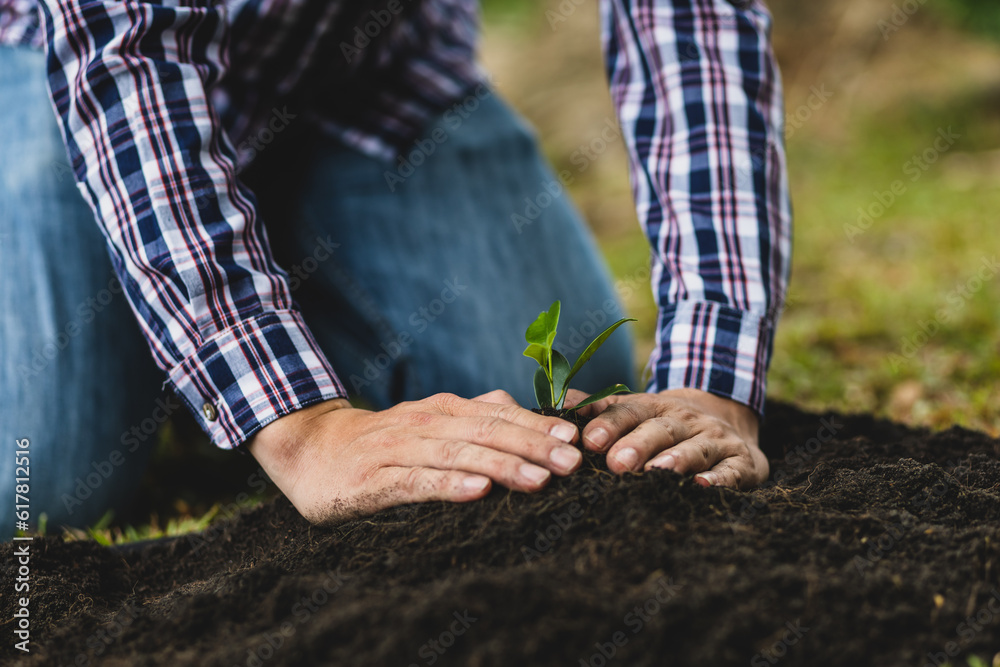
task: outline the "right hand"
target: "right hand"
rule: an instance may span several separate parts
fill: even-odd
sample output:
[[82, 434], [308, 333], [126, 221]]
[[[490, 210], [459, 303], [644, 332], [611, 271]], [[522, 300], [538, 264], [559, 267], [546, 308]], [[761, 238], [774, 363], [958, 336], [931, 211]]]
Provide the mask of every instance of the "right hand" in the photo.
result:
[[445, 393], [376, 412], [355, 408], [344, 398], [328, 401], [293, 412], [265, 426], [249, 441], [248, 448], [274, 482], [308, 521], [322, 524], [359, 516], [397, 505], [436, 500], [465, 502], [485, 497], [494, 481], [515, 491], [534, 492], [545, 486], [553, 473], [565, 476], [580, 466], [582, 455], [572, 444], [580, 437], [575, 426], [559, 418], [542, 416], [518, 406], [506, 392], [498, 391], [470, 400]]

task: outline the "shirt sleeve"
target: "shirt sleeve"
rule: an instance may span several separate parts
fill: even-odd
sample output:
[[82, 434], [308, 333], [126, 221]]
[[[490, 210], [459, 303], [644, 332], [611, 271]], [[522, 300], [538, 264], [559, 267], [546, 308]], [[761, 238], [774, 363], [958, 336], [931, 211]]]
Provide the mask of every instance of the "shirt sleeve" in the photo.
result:
[[791, 251], [791, 215], [783, 140], [783, 103], [780, 77], [770, 44], [771, 15], [760, 0], [605, 0], [602, 5], [603, 39], [611, 95], [619, 117], [630, 160], [632, 184], [638, 215], [652, 248], [652, 286], [659, 309], [649, 391], [688, 387], [700, 389], [741, 402], [762, 414], [767, 370], [772, 353], [775, 328], [786, 295]]
[[275, 263], [252, 196], [236, 179], [235, 154], [206, 95], [225, 73], [226, 9], [207, 0], [122, 1], [118, 0], [43, 0], [50, 91], [80, 190], [93, 209], [108, 242], [112, 260], [158, 365], [167, 372], [168, 380], [218, 447], [234, 448], [271, 421], [307, 405], [347, 394], [293, 304], [286, 275]]

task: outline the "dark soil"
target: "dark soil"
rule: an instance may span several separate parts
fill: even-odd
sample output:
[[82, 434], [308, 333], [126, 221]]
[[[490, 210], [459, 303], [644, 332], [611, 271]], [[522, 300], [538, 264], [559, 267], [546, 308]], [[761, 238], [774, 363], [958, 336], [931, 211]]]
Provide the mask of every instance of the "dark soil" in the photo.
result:
[[[48, 537], [32, 542], [31, 655], [15, 652], [9, 630], [0, 650], [0, 663], [23, 665], [433, 665], [752, 665], [937, 665], [949, 658], [956, 667], [971, 653], [990, 661], [1000, 646], [1000, 440], [957, 428], [934, 434], [863, 416], [815, 415], [772, 403], [763, 439], [773, 466], [772, 482], [751, 494], [701, 486], [666, 470], [616, 478], [594, 457], [577, 473], [532, 496], [496, 490], [484, 501], [465, 505], [434, 504], [399, 508], [327, 529], [311, 528], [283, 498], [242, 514], [202, 534], [123, 551]], [[4, 625], [12, 628], [12, 545], [0, 547]]]

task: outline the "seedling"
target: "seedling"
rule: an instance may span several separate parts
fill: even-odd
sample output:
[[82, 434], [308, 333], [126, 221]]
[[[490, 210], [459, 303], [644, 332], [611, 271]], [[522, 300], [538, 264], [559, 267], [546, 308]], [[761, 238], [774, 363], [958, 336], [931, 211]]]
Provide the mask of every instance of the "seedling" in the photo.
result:
[[[553, 348], [562, 303], [557, 299], [547, 311], [543, 311], [528, 328], [525, 335], [528, 345], [524, 352], [524, 356], [534, 359], [540, 366], [536, 371], [534, 377], [534, 392], [540, 409], [552, 408], [561, 410], [568, 390], [570, 381], [616, 329], [626, 322], [637, 321], [631, 318], [621, 319], [607, 328], [590, 343], [572, 366], [563, 354]], [[575, 410], [615, 394], [630, 392], [629, 388], [622, 384], [616, 384], [592, 395], [569, 410]]]

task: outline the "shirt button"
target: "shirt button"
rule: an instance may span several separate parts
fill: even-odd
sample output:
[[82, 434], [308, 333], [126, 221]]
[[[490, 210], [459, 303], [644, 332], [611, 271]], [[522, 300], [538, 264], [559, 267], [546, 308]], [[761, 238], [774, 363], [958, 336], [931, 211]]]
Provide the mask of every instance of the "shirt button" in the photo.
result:
[[218, 414], [216, 409], [214, 405], [209, 402], [203, 403], [202, 410], [203, 414], [209, 422], [214, 422], [218, 418]]

